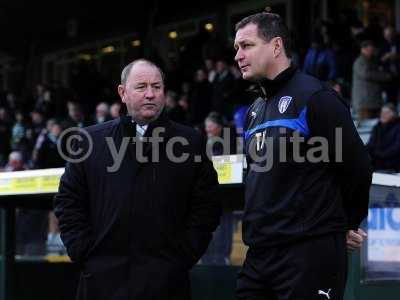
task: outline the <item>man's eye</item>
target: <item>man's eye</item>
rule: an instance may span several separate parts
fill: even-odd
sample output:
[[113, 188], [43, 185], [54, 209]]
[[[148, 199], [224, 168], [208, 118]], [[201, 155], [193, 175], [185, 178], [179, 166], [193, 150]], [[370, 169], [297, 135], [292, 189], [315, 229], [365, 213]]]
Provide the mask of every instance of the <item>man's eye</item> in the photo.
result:
[[138, 85], [140, 86], [136, 86], [137, 91], [138, 90], [142, 90], [145, 89], [145, 86], [143, 85]]

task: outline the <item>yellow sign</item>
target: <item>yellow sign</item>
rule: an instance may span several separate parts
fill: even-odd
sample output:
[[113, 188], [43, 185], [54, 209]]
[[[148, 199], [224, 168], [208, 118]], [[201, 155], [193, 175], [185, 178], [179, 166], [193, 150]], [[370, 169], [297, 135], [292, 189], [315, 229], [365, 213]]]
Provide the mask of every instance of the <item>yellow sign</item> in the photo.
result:
[[232, 178], [232, 165], [229, 161], [228, 163], [214, 163], [214, 168], [216, 169], [218, 176], [218, 180], [220, 184], [223, 184], [230, 183]]
[[61, 168], [59, 169], [37, 170], [29, 171], [25, 171], [5, 173], [0, 173], [0, 195], [30, 194], [47, 193], [53, 193], [57, 192], [61, 176], [65, 169]]
[[220, 184], [231, 184], [242, 183], [243, 169], [243, 155], [226, 155], [222, 156], [216, 156], [212, 157], [212, 161], [215, 169], [218, 175], [218, 180]]

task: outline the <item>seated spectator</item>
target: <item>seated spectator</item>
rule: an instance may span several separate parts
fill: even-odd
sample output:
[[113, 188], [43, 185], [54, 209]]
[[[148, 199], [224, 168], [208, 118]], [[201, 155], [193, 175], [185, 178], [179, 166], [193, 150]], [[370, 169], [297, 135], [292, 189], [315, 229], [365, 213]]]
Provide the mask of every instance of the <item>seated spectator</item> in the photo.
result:
[[18, 151], [14, 151], [9, 154], [9, 156], [8, 161], [3, 171], [7, 172], [22, 171], [26, 169], [24, 164], [23, 157], [22, 153]]
[[370, 118], [376, 118], [379, 114], [383, 101], [382, 97], [383, 85], [384, 83], [388, 83], [392, 78], [391, 74], [387, 72], [379, 70], [379, 67], [375, 59], [376, 53], [376, 49], [372, 41], [363, 41], [361, 45], [361, 51], [359, 56], [356, 60], [353, 65], [352, 101], [353, 108], [354, 108], [358, 115], [358, 119], [362, 120]]
[[108, 104], [104, 102], [100, 102], [96, 107], [96, 112], [94, 122], [96, 124], [98, 124], [111, 120], [110, 113], [110, 109]]
[[387, 104], [381, 109], [380, 120], [374, 127], [367, 145], [368, 150], [372, 159], [373, 164], [375, 171], [396, 172], [400, 172], [400, 120], [394, 104]]

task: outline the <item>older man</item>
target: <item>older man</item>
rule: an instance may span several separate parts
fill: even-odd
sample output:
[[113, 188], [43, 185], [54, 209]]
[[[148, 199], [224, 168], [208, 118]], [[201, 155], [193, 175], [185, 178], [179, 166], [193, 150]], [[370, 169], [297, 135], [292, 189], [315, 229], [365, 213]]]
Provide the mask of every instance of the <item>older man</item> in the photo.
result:
[[[141, 59], [131, 63], [124, 68], [118, 90], [122, 102], [126, 104], [129, 115], [86, 129], [94, 148], [88, 158], [81, 162], [69, 163], [61, 180], [59, 191], [55, 198], [55, 213], [59, 220], [61, 235], [71, 259], [80, 264], [82, 271], [77, 299], [115, 300], [124, 299], [136, 300], [151, 299], [190, 299], [188, 271], [204, 253], [219, 221], [220, 207], [214, 196], [217, 185], [217, 175], [205, 153], [205, 145], [200, 135], [192, 129], [169, 121], [162, 112], [165, 104], [163, 73], [153, 62]], [[85, 150], [89, 149], [88, 142], [83, 142], [77, 146]]]

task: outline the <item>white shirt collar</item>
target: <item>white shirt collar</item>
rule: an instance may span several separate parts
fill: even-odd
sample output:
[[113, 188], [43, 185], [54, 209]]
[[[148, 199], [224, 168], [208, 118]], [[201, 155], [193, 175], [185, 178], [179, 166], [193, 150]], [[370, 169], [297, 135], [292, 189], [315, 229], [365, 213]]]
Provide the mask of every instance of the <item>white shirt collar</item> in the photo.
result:
[[[144, 136], [145, 133], [148, 127], [148, 124], [140, 125], [137, 123], [136, 124], [136, 132], [140, 134], [138, 135]], [[134, 123], [134, 121], [131, 122]]]

